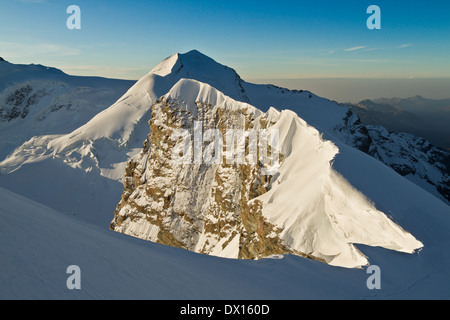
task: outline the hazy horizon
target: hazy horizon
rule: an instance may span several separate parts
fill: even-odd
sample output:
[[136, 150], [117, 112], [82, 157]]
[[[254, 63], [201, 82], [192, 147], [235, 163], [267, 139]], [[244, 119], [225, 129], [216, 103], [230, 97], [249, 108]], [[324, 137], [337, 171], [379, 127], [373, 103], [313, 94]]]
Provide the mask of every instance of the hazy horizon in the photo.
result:
[[[194, 2], [157, 0], [151, 1], [79, 0], [75, 3], [57, 0], [2, 0], [0, 4], [0, 12], [5, 13], [0, 20], [0, 56], [13, 63], [27, 64], [34, 63], [58, 68], [71, 75], [96, 76], [120, 79], [137, 80], [168, 56], [196, 49], [220, 63], [235, 69], [242, 79], [251, 82], [267, 82], [293, 89], [309, 90], [320, 96], [341, 102], [356, 102], [360, 99], [384, 97], [406, 97], [420, 95], [429, 98], [447, 98], [450, 86], [450, 26], [448, 20], [449, 2], [434, 3], [379, 0], [375, 3], [371, 1], [351, 0], [343, 2], [269, 1], [240, 1], [212, 2], [204, 0]], [[374, 4], [380, 8], [380, 30], [367, 27], [371, 16], [367, 9]], [[79, 10], [79, 28], [71, 29], [68, 25], [72, 17], [70, 8], [74, 3]]]
[[243, 79], [247, 81], [260, 84], [271, 84], [287, 88], [293, 90], [307, 90], [319, 96], [342, 103], [350, 102], [357, 103], [366, 99], [389, 98], [400, 98], [404, 99], [416, 96], [421, 96], [428, 99], [450, 99], [450, 78], [429, 78], [407, 79], [372, 79], [350, 78], [300, 78], [298, 79]]
[[[275, 85], [293, 90], [307, 90], [319, 96], [342, 103], [356, 103], [366, 99], [389, 98], [400, 98], [404, 99], [416, 96], [422, 96], [428, 99], [450, 99], [450, 78], [423, 78], [401, 79], [365, 78], [300, 78], [294, 79], [272, 78], [245, 78], [240, 74], [244, 81], [260, 84], [270, 84]], [[55, 67], [70, 75], [77, 76], [83, 76], [102, 77], [116, 79], [137, 81], [153, 68], [150, 68], [140, 76], [132, 78], [109, 77], [102, 74], [86, 73], [71, 73], [69, 70], [52, 65], [44, 65], [47, 67]], [[15, 63], [0, 55], [0, 57], [8, 62], [18, 64], [28, 64], [26, 63]], [[38, 61], [34, 61], [33, 64], [42, 64]], [[113, 74], [114, 67], [109, 68]]]

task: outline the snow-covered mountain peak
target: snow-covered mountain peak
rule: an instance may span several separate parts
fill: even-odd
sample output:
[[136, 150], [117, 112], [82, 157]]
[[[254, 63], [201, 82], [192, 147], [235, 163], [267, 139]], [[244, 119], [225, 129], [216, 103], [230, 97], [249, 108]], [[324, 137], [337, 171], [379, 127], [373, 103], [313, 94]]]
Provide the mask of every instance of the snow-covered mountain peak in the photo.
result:
[[67, 135], [62, 136], [49, 143], [49, 147], [57, 152], [61, 152], [70, 148], [88, 144], [99, 139], [106, 139], [118, 148], [140, 146], [142, 142], [142, 136], [138, 135], [147, 125], [152, 105], [157, 99], [166, 94], [175, 97], [179, 96], [196, 95], [202, 100], [207, 98], [216, 103], [215, 99], [219, 99], [223, 102], [227, 96], [237, 101], [248, 101], [244, 90], [241, 85], [242, 81], [234, 70], [219, 63], [195, 50], [194, 50], [184, 54], [175, 54], [164, 60], [144, 76], [115, 103], [109, 108], [98, 114], [84, 125]]
[[[58, 134], [70, 132], [49, 143], [48, 148], [58, 152], [104, 139], [119, 149], [124, 148], [128, 151], [141, 145], [151, 113], [151, 108], [155, 101], [170, 92], [170, 96], [198, 96], [199, 100], [228, 97], [235, 102], [245, 102], [264, 112], [269, 111], [266, 116], [276, 122], [279, 113], [274, 108], [280, 110], [291, 109], [310, 125], [316, 128], [326, 138], [338, 144], [342, 143], [352, 146], [381, 160], [402, 174], [406, 170], [396, 165], [392, 165], [392, 156], [398, 157], [395, 152], [388, 161], [376, 155], [381, 152], [375, 137], [348, 108], [304, 90], [290, 90], [270, 85], [253, 84], [242, 80], [233, 69], [219, 63], [195, 49], [186, 53], [177, 53], [164, 60], [143, 77], [119, 99], [108, 108], [94, 117], [89, 113], [91, 120], [80, 126], [79, 121], [72, 131], [43, 131], [44, 134]], [[99, 82], [112, 83], [110, 79], [79, 77], [71, 77], [56, 69], [34, 65], [18, 65], [2, 62], [0, 66], [0, 93], [6, 85], [9, 91], [4, 91], [5, 100], [12, 100], [2, 111], [6, 120], [18, 114], [25, 115], [29, 109], [29, 118], [37, 108], [28, 106], [39, 92], [36, 87], [24, 82], [29, 79], [37, 79], [41, 81], [57, 81], [70, 84], [68, 88], [75, 87], [97, 86]], [[445, 186], [448, 176], [444, 174], [442, 179], [437, 175], [419, 173], [416, 180], [424, 181], [438, 197], [448, 192]], [[73, 97], [72, 101], [56, 102], [49, 105], [51, 110], [66, 108], [74, 109]], [[4, 150], [3, 158], [13, 150], [13, 146], [17, 147], [21, 144], [8, 142], [9, 148]], [[436, 167], [434, 158], [428, 161], [429, 165]], [[123, 175], [117, 171], [113, 179]], [[22, 92], [30, 93], [22, 99]], [[15, 161], [15, 168], [23, 163]], [[108, 91], [124, 92], [113, 88]], [[51, 121], [50, 127], [59, 122]], [[427, 155], [420, 156], [425, 159], [431, 158]], [[15, 87], [10, 84], [24, 83]], [[87, 92], [86, 101], [92, 94]], [[36, 112], [39, 119], [44, 118]], [[27, 139], [21, 139], [22, 144]]]
[[179, 59], [185, 69], [189, 72], [209, 73], [214, 72], [220, 71], [222, 69], [228, 72], [237, 73], [233, 69], [221, 64], [217, 62], [213, 59], [197, 50], [192, 50], [188, 52], [183, 54], [178, 54]]
[[177, 53], [169, 57], [153, 68], [149, 75], [154, 75], [162, 77], [173, 85], [179, 80], [183, 78], [193, 79], [208, 84], [232, 98], [239, 101], [250, 102], [243, 87], [243, 81], [234, 69], [221, 64], [211, 58], [196, 50], [192, 50], [183, 54]]
[[256, 108], [246, 103], [234, 100], [210, 85], [196, 80], [183, 78], [178, 81], [164, 97], [167, 99], [174, 99], [184, 106], [186, 111], [190, 111], [195, 114], [197, 110], [196, 102], [200, 101], [203, 103], [223, 108], [227, 110], [250, 109], [255, 112]]
[[172, 73], [177, 73], [181, 68], [185, 68], [189, 71], [196, 71], [196, 72], [203, 69], [204, 73], [214, 70], [218, 65], [224, 68], [229, 68], [222, 65], [197, 50], [192, 50], [186, 53], [176, 53], [165, 59], [152, 69], [151, 73], [164, 77]]

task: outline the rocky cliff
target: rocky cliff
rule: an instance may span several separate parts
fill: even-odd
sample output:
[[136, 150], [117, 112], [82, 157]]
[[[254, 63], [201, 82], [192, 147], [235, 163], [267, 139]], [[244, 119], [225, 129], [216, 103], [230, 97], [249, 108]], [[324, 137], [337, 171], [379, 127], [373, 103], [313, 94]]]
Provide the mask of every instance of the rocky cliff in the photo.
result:
[[[194, 156], [189, 155], [188, 163], [172, 158], [179, 138], [176, 133], [184, 130], [191, 133], [195, 124], [201, 124], [201, 133], [205, 138], [205, 132], [215, 132], [221, 137], [226, 137], [227, 130], [246, 131], [257, 128], [265, 129], [267, 124], [267, 116], [251, 106], [242, 103], [232, 106], [226, 104], [212, 105], [203, 101], [196, 101], [195, 106], [187, 108], [177, 99], [163, 97], [153, 105], [150, 126], [150, 132], [137, 159], [129, 162], [126, 169], [122, 199], [116, 209], [114, 219], [111, 224], [111, 229], [145, 239], [202, 253], [237, 258], [256, 259], [264, 256], [293, 252], [280, 240], [280, 230], [262, 216], [262, 203], [255, 199], [269, 189], [272, 176], [263, 174], [264, 166], [262, 162], [249, 162], [250, 152], [249, 136], [245, 142], [245, 158], [243, 162], [227, 161], [225, 146], [211, 150], [216, 160], [209, 164], [202, 162], [196, 163]], [[209, 141], [202, 141], [201, 150], [204, 159], [209, 146], [215, 146]]]
[[[246, 103], [233, 100], [211, 86], [194, 80], [182, 79], [169, 92], [153, 104], [149, 132], [140, 153], [128, 162], [125, 172], [124, 190], [110, 226], [112, 230], [159, 243], [226, 258], [257, 259], [276, 254], [294, 254], [345, 267], [357, 267], [367, 263], [367, 259], [352, 243], [359, 243], [381, 246], [398, 251], [411, 252], [423, 245], [391, 221], [333, 169], [332, 163], [339, 150], [332, 142], [324, 139], [319, 132], [291, 111], [278, 111], [272, 108], [265, 113]], [[243, 133], [239, 145], [239, 137], [230, 144], [226, 138], [230, 131]], [[276, 132], [277, 141], [264, 138], [266, 132]], [[211, 143], [217, 139], [224, 143]], [[254, 141], [254, 132], [258, 138]]]

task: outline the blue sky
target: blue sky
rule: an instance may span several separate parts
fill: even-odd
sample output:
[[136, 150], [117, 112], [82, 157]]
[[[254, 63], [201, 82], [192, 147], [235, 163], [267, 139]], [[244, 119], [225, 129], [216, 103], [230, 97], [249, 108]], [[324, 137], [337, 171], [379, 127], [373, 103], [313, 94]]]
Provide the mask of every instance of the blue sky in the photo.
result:
[[[119, 78], [138, 79], [163, 59], [176, 52], [186, 52], [195, 48], [208, 55], [217, 61], [232, 67], [245, 79], [346, 78], [396, 78], [401, 79], [450, 77], [450, 4], [446, 1], [387, 1], [383, 0], [335, 1], [236, 1], [232, 0], [222, 1], [131, 0], [127, 1], [101, 0], [0, 0], [0, 56], [13, 63], [36, 63], [58, 67], [70, 74], [95, 75]], [[367, 7], [376, 3], [381, 9], [381, 30], [370, 30], [366, 27]], [[67, 7], [74, 4], [81, 8], [81, 30], [70, 30], [66, 28]]]

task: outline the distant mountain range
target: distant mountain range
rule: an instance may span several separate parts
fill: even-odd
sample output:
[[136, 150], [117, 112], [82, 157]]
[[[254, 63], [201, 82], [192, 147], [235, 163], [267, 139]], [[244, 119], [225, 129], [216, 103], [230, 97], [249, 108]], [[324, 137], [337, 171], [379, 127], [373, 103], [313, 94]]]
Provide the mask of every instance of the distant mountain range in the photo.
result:
[[363, 100], [356, 104], [349, 103], [345, 103], [353, 111], [358, 115], [363, 123], [369, 125], [382, 125], [388, 130], [394, 132], [403, 132], [412, 134], [426, 139], [436, 146], [450, 150], [450, 99], [428, 99], [421, 96], [416, 96], [408, 98], [381, 98], [369, 100]]

